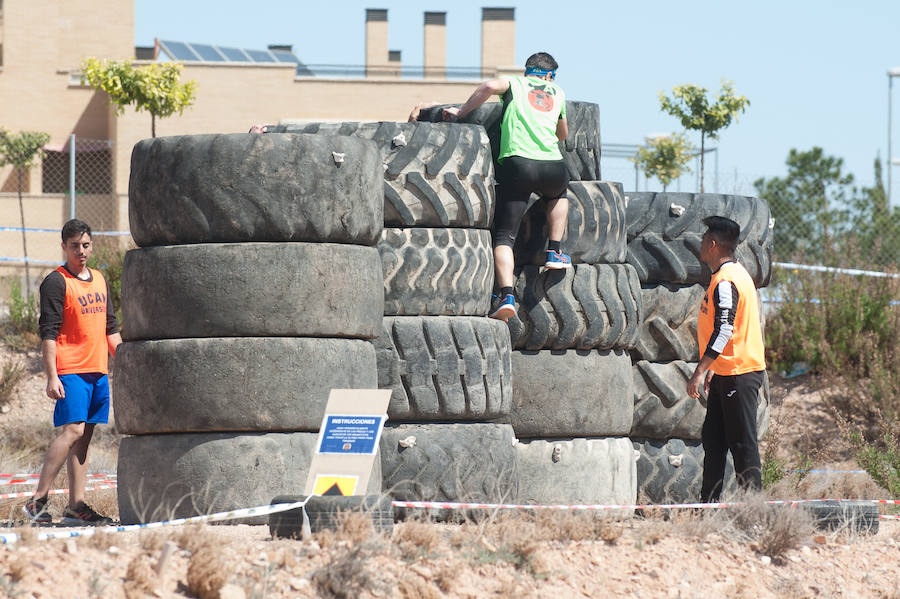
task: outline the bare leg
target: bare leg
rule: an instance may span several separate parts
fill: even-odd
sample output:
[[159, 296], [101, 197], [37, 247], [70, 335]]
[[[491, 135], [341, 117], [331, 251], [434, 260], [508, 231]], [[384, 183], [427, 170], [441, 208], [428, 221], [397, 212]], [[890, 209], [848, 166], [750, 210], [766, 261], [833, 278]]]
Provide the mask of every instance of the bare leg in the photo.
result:
[[565, 233], [568, 222], [568, 198], [564, 196], [554, 200], [548, 201], [547, 210], [547, 222], [549, 239], [553, 241], [560, 241]]
[[84, 433], [71, 449], [68, 455], [67, 464], [67, 471], [69, 486], [69, 506], [74, 507], [80, 503], [84, 502], [86, 485], [87, 459], [88, 447], [92, 438], [93, 432], [95, 427], [95, 423], [87, 423], [84, 427]]
[[[63, 424], [61, 433], [51, 444], [44, 461], [35, 495], [38, 498], [47, 496], [53, 482], [66, 460], [72, 449], [83, 435], [85, 430], [85, 422]], [[71, 480], [71, 468], [69, 474]]]
[[499, 245], [494, 248], [495, 274], [495, 286], [498, 288], [509, 287], [513, 287], [514, 263], [514, 257], [512, 248], [505, 245]]

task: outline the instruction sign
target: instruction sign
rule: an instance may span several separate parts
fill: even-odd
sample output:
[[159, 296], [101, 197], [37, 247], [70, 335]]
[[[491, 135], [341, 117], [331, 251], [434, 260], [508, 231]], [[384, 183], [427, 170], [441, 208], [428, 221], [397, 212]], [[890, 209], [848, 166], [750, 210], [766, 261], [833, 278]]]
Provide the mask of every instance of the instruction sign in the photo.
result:
[[304, 492], [305, 495], [361, 495], [366, 493], [377, 453], [379, 441], [387, 416], [387, 410], [392, 390], [364, 389], [332, 389], [325, 409]]
[[387, 416], [350, 415], [346, 414], [334, 415], [326, 414], [325, 422], [321, 430], [317, 453], [374, 455], [377, 450], [377, 444]]

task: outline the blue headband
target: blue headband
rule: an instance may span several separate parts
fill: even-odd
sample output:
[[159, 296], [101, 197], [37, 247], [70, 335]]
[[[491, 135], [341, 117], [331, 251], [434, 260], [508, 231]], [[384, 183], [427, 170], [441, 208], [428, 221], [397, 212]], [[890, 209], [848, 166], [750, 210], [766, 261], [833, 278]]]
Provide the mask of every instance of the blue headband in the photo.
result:
[[525, 74], [527, 76], [532, 75], [536, 76], [541, 77], [549, 75], [553, 78], [555, 78], [556, 70], [546, 70], [535, 67], [526, 67]]

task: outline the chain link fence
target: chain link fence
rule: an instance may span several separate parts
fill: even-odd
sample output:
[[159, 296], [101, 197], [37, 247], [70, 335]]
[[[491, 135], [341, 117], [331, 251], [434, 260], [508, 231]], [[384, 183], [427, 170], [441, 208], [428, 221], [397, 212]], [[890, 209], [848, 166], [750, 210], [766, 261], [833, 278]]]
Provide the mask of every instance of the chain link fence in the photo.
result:
[[119, 248], [128, 236], [117, 230], [119, 197], [114, 193], [113, 142], [109, 140], [85, 139], [72, 137], [62, 142], [45, 146], [45, 155], [39, 166], [22, 173], [20, 190], [20, 178], [15, 170], [6, 169], [0, 192], [0, 275], [5, 280], [0, 293], [5, 293], [13, 280], [18, 280], [34, 291], [45, 272], [62, 262], [60, 231], [63, 224], [72, 217], [88, 222], [94, 232], [95, 246]]

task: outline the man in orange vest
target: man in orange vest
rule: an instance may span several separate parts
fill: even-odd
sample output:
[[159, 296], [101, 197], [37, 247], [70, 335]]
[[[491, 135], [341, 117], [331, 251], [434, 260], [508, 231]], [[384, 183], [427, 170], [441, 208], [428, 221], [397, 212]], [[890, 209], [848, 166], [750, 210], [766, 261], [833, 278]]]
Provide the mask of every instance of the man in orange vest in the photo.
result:
[[100, 271], [89, 268], [87, 262], [93, 251], [91, 228], [83, 222], [73, 218], [62, 227], [62, 246], [67, 262], [49, 274], [41, 283], [39, 328], [44, 366], [47, 377], [46, 394], [55, 401], [54, 426], [62, 429], [48, 450], [35, 494], [22, 508], [33, 522], [48, 523], [53, 520], [46, 508], [48, 494], [53, 481], [63, 465], [67, 465], [69, 497], [61, 522], [70, 525], [95, 525], [110, 524], [112, 520], [97, 513], [84, 502], [87, 467], [87, 452], [96, 424], [108, 422], [110, 396], [108, 380], [108, 354], [114, 354], [121, 340], [106, 281]]
[[723, 486], [727, 452], [731, 451], [738, 483], [744, 489], [761, 491], [761, 465], [757, 440], [757, 397], [765, 372], [764, 348], [760, 322], [758, 296], [752, 279], [746, 270], [734, 257], [741, 227], [732, 220], [719, 216], [711, 216], [703, 220], [708, 229], [703, 235], [699, 257], [712, 271], [711, 282], [701, 304], [698, 321], [698, 340], [702, 354], [699, 363], [687, 384], [687, 394], [698, 399], [701, 383], [707, 395], [707, 410], [701, 434], [705, 454], [701, 498], [707, 502], [717, 502]]

